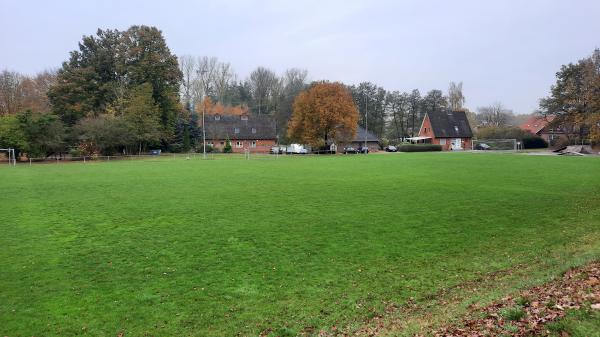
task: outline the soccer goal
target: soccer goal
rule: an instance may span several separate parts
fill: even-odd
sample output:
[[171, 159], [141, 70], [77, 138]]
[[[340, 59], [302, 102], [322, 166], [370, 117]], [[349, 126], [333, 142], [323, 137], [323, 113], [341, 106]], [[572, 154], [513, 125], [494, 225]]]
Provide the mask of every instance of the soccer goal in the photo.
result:
[[12, 148], [6, 148], [4, 149], [0, 148], [0, 153], [3, 152], [7, 152], [8, 164], [11, 165], [11, 163], [14, 167], [16, 165], [16, 161], [15, 150]]
[[516, 139], [473, 139], [473, 150], [492, 151], [518, 151], [520, 144]]

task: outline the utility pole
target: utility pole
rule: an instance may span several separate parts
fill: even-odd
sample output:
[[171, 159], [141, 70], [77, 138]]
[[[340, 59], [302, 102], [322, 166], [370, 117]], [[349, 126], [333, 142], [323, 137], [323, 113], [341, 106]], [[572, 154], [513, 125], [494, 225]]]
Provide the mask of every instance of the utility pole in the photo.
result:
[[368, 149], [367, 145], [368, 131], [368, 108], [367, 104], [368, 100], [367, 101], [367, 96], [365, 96], [365, 142], [363, 151], [366, 155], [368, 152], [369, 151], [364, 149]]

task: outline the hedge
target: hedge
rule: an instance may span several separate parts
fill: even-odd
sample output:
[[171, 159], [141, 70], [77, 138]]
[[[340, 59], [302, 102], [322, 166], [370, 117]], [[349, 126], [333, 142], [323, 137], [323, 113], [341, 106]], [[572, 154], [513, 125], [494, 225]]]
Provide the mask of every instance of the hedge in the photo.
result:
[[442, 151], [442, 146], [437, 144], [405, 144], [399, 146], [398, 151], [403, 152], [421, 152], [438, 151]]
[[524, 149], [529, 149], [546, 148], [548, 147], [548, 143], [542, 138], [538, 136], [527, 136], [522, 139]]

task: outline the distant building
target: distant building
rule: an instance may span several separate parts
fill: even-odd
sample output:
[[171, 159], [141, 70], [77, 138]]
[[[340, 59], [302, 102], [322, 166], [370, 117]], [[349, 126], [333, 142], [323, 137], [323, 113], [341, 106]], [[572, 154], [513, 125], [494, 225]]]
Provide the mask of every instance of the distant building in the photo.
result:
[[242, 153], [246, 151], [261, 153], [268, 153], [272, 147], [277, 144], [276, 126], [275, 121], [272, 117], [264, 115], [245, 114], [239, 115], [223, 115], [216, 114], [205, 116], [206, 140], [207, 144], [221, 152], [225, 146], [227, 141], [230, 141], [233, 152]]
[[425, 143], [438, 144], [442, 146], [442, 150], [446, 151], [451, 150], [463, 150], [472, 148], [472, 140], [473, 134], [465, 111], [441, 111], [426, 114], [420, 128], [418, 137], [414, 137], [407, 139], [412, 142], [417, 143]]
[[352, 147], [356, 149], [362, 149], [365, 145], [365, 140], [370, 152], [379, 151], [380, 149], [380, 140], [377, 136], [370, 132], [359, 126], [358, 125], [355, 135], [350, 142], [340, 143], [337, 147], [337, 152], [343, 152], [344, 147]]
[[520, 128], [533, 134], [539, 136], [545, 140], [548, 144], [553, 145], [560, 139], [567, 139], [566, 133], [563, 127], [559, 126], [551, 126], [552, 121], [555, 119], [555, 116], [548, 116], [544, 117], [540, 116], [530, 116], [524, 123], [520, 125]]

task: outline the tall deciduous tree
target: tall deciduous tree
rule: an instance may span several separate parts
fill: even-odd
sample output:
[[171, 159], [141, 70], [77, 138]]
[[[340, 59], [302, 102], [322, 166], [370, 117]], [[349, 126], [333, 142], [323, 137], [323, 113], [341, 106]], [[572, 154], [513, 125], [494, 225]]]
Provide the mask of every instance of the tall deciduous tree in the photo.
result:
[[293, 140], [316, 147], [321, 147], [330, 144], [350, 139], [355, 135], [358, 121], [358, 110], [348, 89], [342, 83], [333, 83], [321, 82], [315, 84], [310, 88], [298, 95], [294, 103], [294, 110], [288, 128], [288, 136]]
[[[150, 83], [152, 87], [152, 97], [159, 110], [161, 123], [165, 129], [173, 128], [176, 114], [179, 108], [177, 95], [182, 74], [179, 68], [176, 56], [171, 54], [161, 33], [157, 28], [145, 26], [133, 26], [126, 31], [110, 30], [98, 30], [96, 36], [85, 36], [79, 46], [79, 50], [73, 51], [70, 58], [59, 71], [57, 84], [52, 87], [48, 94], [54, 110], [66, 124], [73, 125], [84, 116], [97, 116], [104, 113], [110, 108], [122, 108], [121, 102], [129, 90], [144, 83]], [[170, 133], [164, 132], [165, 137]]]
[[307, 77], [307, 71], [295, 68], [286, 70], [282, 78], [283, 86], [281, 97], [281, 101], [275, 115], [278, 135], [282, 140], [287, 134], [287, 124], [291, 117], [293, 110], [293, 104], [296, 97], [301, 91], [306, 89], [307, 85], [306, 81]]
[[392, 140], [398, 140], [407, 136], [407, 123], [409, 108], [409, 93], [401, 93], [397, 91], [392, 92], [388, 92], [386, 96], [386, 103], [387, 115], [390, 116], [389, 137]]
[[259, 67], [250, 74], [249, 80], [253, 101], [252, 110], [259, 114], [263, 113], [267, 114], [273, 112], [277, 106], [279, 95], [281, 88], [281, 82], [277, 75], [271, 70], [263, 67]]
[[4, 70], [0, 74], [0, 116], [14, 114], [20, 110], [22, 95], [21, 88], [22, 90], [21, 84], [23, 80], [23, 76], [16, 72]]
[[551, 88], [550, 96], [540, 100], [541, 114], [546, 115], [552, 115], [557, 117], [552, 123], [561, 126], [566, 129], [572, 141], [580, 141], [587, 137], [593, 142], [600, 143], [600, 49], [596, 49], [591, 56], [583, 59], [574, 64], [563, 65], [556, 75], [556, 82]]
[[448, 102], [447, 97], [444, 96], [441, 90], [433, 89], [428, 92], [422, 99], [422, 113], [421, 117], [425, 117], [423, 116], [427, 113], [439, 112], [444, 110], [448, 108]]
[[454, 82], [450, 82], [448, 90], [448, 98], [449, 108], [454, 111], [460, 111], [464, 110], [465, 98], [463, 94], [463, 82], [456, 83]]
[[418, 89], [414, 89], [411, 93], [408, 98], [409, 110], [410, 134], [413, 138], [417, 132], [418, 133], [421, 122], [421, 112], [422, 100], [421, 95]]
[[126, 102], [124, 110], [124, 118], [128, 123], [132, 134], [137, 144], [139, 154], [149, 145], [158, 143], [162, 135], [162, 130], [160, 122], [160, 111], [152, 96], [152, 85], [148, 83], [132, 88]]
[[56, 72], [48, 70], [39, 73], [32, 77], [5, 70], [0, 73], [0, 116], [7, 114], [13, 114], [27, 110], [46, 113], [51, 110], [47, 94], [50, 87], [56, 83]]

